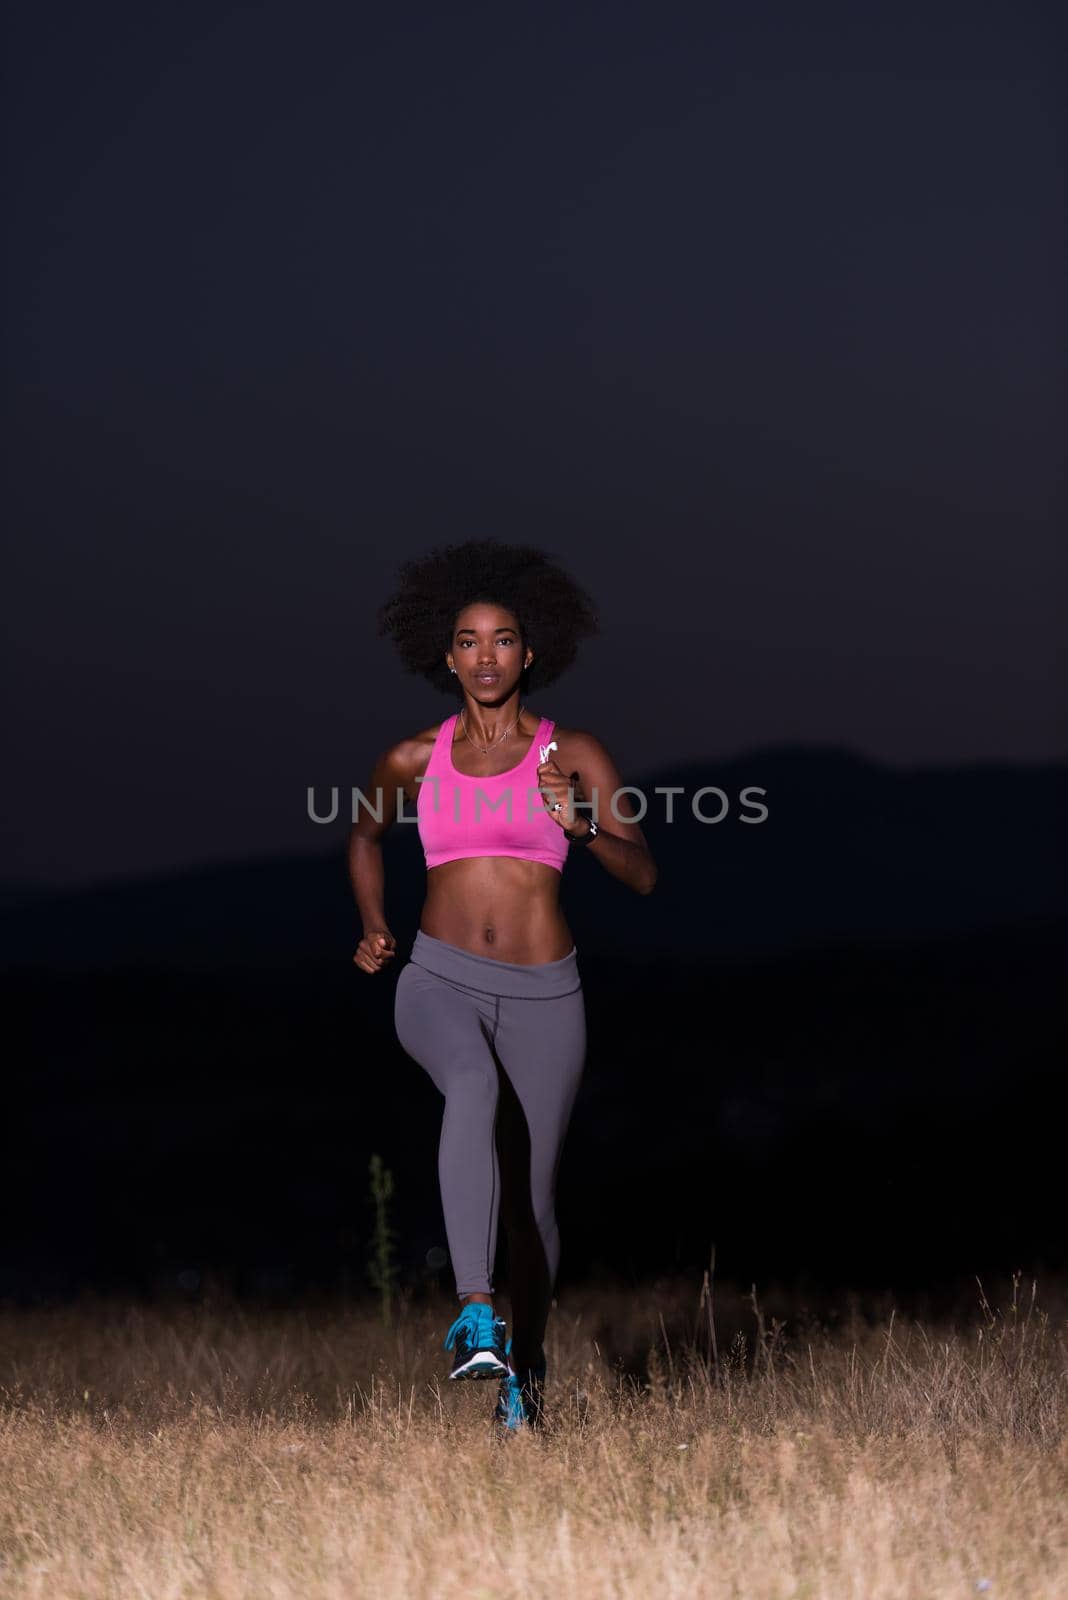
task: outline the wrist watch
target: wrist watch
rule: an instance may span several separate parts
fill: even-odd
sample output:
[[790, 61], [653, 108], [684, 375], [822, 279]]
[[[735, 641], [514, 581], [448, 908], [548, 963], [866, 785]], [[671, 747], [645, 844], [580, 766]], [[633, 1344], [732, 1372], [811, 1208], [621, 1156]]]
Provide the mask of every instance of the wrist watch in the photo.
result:
[[577, 834], [566, 832], [566, 836], [571, 844], [587, 845], [599, 835], [600, 829], [596, 821], [591, 817], [587, 817], [587, 831]]

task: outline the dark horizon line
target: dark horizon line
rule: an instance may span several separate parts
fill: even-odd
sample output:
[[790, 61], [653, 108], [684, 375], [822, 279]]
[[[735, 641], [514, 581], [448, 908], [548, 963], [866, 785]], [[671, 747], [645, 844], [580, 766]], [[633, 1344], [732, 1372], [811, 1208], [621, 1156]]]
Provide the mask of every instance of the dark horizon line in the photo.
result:
[[[321, 847], [300, 852], [291, 848], [239, 857], [231, 852], [219, 857], [201, 856], [187, 861], [114, 871], [95, 878], [73, 879], [20, 878], [8, 872], [0, 873], [0, 910], [9, 911], [42, 900], [127, 889], [239, 868], [301, 864], [326, 858], [332, 851]], [[1068, 778], [1068, 758], [1039, 758], [979, 757], [962, 760], [902, 764], [864, 754], [846, 744], [827, 741], [781, 741], [742, 749], [728, 758], [705, 758], [723, 769], [762, 757], [803, 756], [846, 761], [857, 769], [873, 769], [894, 777], [955, 774], [961, 776], [996, 773], [1035, 774], [1063, 773]], [[676, 781], [689, 773], [707, 779], [708, 767], [698, 758], [690, 758], [676, 765], [660, 764], [630, 786], [651, 793], [658, 782], [669, 778]], [[414, 835], [414, 808], [408, 820]]]

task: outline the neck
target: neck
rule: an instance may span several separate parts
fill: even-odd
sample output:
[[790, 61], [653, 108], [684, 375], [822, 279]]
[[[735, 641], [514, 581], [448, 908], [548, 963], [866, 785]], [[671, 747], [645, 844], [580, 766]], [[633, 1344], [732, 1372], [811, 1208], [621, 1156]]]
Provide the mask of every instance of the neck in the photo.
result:
[[465, 727], [468, 738], [479, 745], [486, 746], [501, 738], [507, 729], [517, 734], [521, 729], [516, 720], [519, 715], [520, 697], [518, 687], [506, 700], [497, 704], [489, 705], [476, 701], [465, 695], [461, 725], [461, 732]]

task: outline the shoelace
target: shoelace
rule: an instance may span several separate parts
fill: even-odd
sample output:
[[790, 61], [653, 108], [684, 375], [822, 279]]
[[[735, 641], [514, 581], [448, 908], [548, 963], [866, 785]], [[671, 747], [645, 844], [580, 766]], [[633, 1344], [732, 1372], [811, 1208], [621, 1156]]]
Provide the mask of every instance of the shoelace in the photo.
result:
[[488, 1322], [491, 1329], [494, 1323], [493, 1308], [477, 1302], [465, 1306], [449, 1329], [444, 1342], [444, 1348], [452, 1350], [461, 1331], [465, 1332], [470, 1336], [475, 1335], [476, 1330], [481, 1331], [483, 1323]]

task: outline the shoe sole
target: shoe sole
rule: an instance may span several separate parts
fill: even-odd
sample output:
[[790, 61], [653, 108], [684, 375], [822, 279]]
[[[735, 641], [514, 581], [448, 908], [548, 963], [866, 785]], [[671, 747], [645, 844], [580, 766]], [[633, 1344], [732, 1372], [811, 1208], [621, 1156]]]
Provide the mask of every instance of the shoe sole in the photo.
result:
[[449, 1380], [470, 1379], [498, 1378], [507, 1373], [507, 1367], [489, 1352], [478, 1352], [460, 1367], [449, 1373]]

